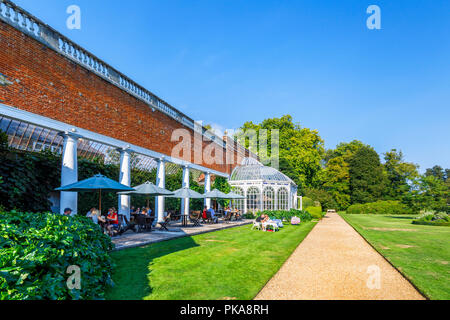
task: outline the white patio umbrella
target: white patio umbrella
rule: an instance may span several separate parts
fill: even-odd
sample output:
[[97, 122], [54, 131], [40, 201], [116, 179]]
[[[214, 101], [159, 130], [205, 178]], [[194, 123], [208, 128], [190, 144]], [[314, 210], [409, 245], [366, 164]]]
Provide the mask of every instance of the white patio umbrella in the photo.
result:
[[149, 207], [149, 197], [152, 196], [169, 196], [175, 194], [167, 189], [161, 188], [148, 181], [143, 184], [135, 187], [134, 186], [135, 191], [124, 192], [120, 192], [117, 194], [122, 195], [146, 195], [147, 197], [147, 207]]
[[204, 195], [201, 194], [193, 190], [186, 187], [182, 188], [172, 192], [174, 194], [166, 197], [173, 198], [182, 198], [180, 199], [187, 198], [192, 198], [199, 199], [204, 198]]

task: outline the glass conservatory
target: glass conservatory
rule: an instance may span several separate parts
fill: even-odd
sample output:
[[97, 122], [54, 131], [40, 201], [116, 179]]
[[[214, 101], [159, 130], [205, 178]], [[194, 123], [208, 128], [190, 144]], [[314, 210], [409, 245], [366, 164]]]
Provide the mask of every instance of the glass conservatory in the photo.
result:
[[289, 210], [292, 208], [297, 208], [297, 185], [288, 177], [274, 168], [265, 166], [258, 161], [252, 158], [245, 158], [240, 165], [234, 169], [230, 177], [229, 183], [235, 193], [245, 196], [247, 199], [237, 200], [234, 201], [235, 207], [245, 213], [266, 210]]

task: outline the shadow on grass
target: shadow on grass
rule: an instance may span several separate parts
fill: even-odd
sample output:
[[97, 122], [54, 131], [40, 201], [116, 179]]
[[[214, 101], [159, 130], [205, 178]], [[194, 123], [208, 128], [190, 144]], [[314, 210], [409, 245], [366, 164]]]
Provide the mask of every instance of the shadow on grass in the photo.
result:
[[142, 247], [126, 249], [110, 253], [116, 265], [115, 271], [113, 275], [114, 286], [107, 291], [106, 295], [107, 299], [118, 300], [141, 300], [152, 293], [149, 278], [152, 271], [151, 268], [154, 260], [173, 253], [199, 246], [191, 236], [155, 243]]
[[395, 219], [399, 219], [412, 220], [417, 218], [413, 216], [386, 216], [389, 218]]

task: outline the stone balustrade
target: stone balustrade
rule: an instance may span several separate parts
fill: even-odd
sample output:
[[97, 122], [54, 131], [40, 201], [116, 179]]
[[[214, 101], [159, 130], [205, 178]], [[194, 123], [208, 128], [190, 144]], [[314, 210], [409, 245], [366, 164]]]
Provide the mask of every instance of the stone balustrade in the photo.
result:
[[[30, 36], [54, 50], [113, 84], [119, 87], [135, 97], [143, 101], [151, 107], [160, 111], [193, 130], [198, 130], [192, 119], [135, 82], [94, 55], [29, 13], [9, 0], [0, 0], [0, 19], [26, 34]], [[226, 146], [222, 138], [208, 131], [202, 127], [202, 135], [208, 139], [224, 147]]]

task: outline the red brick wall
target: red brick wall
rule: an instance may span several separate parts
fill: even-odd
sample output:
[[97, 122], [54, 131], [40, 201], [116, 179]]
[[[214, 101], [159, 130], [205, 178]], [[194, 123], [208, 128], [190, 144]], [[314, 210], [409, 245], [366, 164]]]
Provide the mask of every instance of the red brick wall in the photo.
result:
[[[6, 75], [13, 84], [6, 86], [0, 86], [0, 102], [15, 107], [121, 140], [136, 145], [171, 156], [172, 148], [178, 143], [170, 141], [173, 130], [180, 128], [191, 130], [158, 110], [152, 112], [148, 105], [79, 65], [5, 23], [0, 20], [0, 73]], [[225, 149], [224, 151], [224, 164], [202, 165], [218, 171], [229, 173], [233, 166], [225, 165]], [[203, 149], [207, 146], [208, 142], [203, 142]]]

